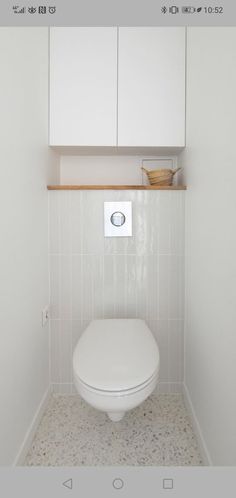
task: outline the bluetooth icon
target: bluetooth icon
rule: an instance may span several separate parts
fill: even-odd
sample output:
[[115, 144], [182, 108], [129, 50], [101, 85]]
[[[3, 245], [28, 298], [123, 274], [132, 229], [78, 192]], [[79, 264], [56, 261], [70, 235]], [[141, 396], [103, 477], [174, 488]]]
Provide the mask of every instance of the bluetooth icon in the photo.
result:
[[161, 8], [161, 12], [164, 14], [168, 13], [167, 12], [167, 8], [165, 6]]

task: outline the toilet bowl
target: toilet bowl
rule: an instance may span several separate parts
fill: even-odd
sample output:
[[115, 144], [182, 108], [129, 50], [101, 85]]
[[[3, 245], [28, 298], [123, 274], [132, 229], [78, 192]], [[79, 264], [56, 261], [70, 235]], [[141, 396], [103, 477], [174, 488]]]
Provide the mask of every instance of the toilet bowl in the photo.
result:
[[150, 330], [144, 321], [139, 319], [107, 319], [105, 320], [95, 320], [91, 322], [81, 336], [75, 348], [73, 356], [73, 366], [74, 380], [77, 391], [86, 402], [98, 410], [105, 411], [111, 420], [116, 421], [121, 420], [126, 412], [142, 403], [154, 390], [158, 381], [159, 367], [159, 352], [157, 344]]

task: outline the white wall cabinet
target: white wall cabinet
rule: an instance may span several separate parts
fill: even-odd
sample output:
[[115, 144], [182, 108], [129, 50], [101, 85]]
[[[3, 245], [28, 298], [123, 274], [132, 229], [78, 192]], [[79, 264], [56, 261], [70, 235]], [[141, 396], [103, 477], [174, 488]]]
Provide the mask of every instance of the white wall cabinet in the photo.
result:
[[50, 43], [50, 145], [67, 146], [172, 147], [183, 147], [185, 143], [185, 28], [139, 27], [118, 28], [114, 27], [64, 28], [51, 28]]
[[125, 146], [185, 146], [185, 28], [147, 27], [119, 28], [118, 94], [118, 146]]
[[50, 145], [75, 146], [115, 146], [117, 139], [117, 28], [83, 27], [57, 27], [50, 29]]

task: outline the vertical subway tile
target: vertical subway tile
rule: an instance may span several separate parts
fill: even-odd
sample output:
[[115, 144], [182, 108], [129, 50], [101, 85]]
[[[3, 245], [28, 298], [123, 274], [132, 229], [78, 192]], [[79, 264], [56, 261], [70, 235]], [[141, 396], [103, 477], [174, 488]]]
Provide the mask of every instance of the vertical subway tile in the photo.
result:
[[169, 382], [169, 351], [168, 346], [169, 348], [168, 337], [168, 321], [166, 320], [159, 320], [158, 322], [157, 320], [156, 334], [156, 338], [159, 345], [160, 355], [160, 381], [167, 382]]
[[63, 367], [62, 372], [63, 382], [67, 382], [71, 383], [72, 381], [72, 338], [71, 321], [67, 320], [61, 320], [61, 337], [62, 335], [61, 344], [62, 358], [65, 358], [64, 369]]
[[126, 313], [125, 317], [128, 318], [132, 318], [136, 317], [137, 311], [136, 287], [136, 257], [132, 255], [128, 255], [125, 259], [126, 282]]
[[111, 306], [114, 310], [114, 316], [118, 318], [125, 318], [129, 317], [131, 318], [136, 316], [136, 260], [135, 256], [129, 255], [124, 256], [122, 255], [118, 255], [113, 257], [113, 266], [112, 273], [113, 281], [111, 284], [113, 288], [112, 294], [114, 301], [113, 306]]
[[114, 318], [115, 316], [115, 303], [114, 280], [114, 266], [115, 256], [110, 255], [106, 255], [105, 257], [104, 255], [104, 285], [103, 289], [104, 301], [104, 317], [107, 318]]
[[117, 318], [135, 317], [137, 305], [136, 300], [136, 290], [137, 286], [136, 273], [136, 257], [131, 255], [113, 255], [113, 256], [104, 256], [104, 316], [108, 318], [116, 317]]
[[169, 384], [168, 382], [164, 382], [160, 381], [157, 386], [156, 391], [159, 394], [168, 394], [170, 393], [170, 389]]
[[93, 316], [93, 302], [92, 298], [93, 278], [92, 269], [90, 265], [94, 259], [87, 255], [83, 255], [81, 259], [81, 276], [82, 280], [81, 299], [81, 315], [82, 319], [92, 320]]
[[72, 326], [71, 324], [72, 330], [72, 351], [74, 350], [77, 344], [79, 339], [81, 336], [83, 332], [89, 324], [90, 320], [72, 320]]
[[71, 332], [71, 322], [62, 320], [51, 320], [51, 381], [57, 383], [66, 383], [72, 382], [72, 355]]
[[52, 319], [59, 318], [66, 319], [70, 319], [71, 307], [71, 271], [70, 256], [52, 255], [50, 258], [50, 299], [51, 315]]
[[159, 289], [159, 293], [158, 297], [159, 303], [159, 318], [160, 320], [164, 320], [168, 319], [169, 311], [169, 256], [167, 255], [159, 255], [158, 261], [159, 261], [158, 267]]
[[70, 191], [70, 213], [71, 235], [71, 250], [73, 254], [82, 254], [82, 192], [78, 191]]
[[184, 192], [180, 191], [171, 192], [171, 202], [170, 206], [171, 214], [171, 221], [170, 244], [170, 248], [171, 254], [177, 254], [179, 255], [184, 254], [184, 236], [185, 216], [184, 201], [185, 199]]
[[60, 258], [60, 265], [59, 284], [60, 296], [59, 294], [60, 303], [59, 301], [60, 317], [62, 319], [71, 319], [71, 296], [72, 278], [71, 259], [70, 255], [61, 255]]
[[69, 254], [71, 251], [71, 230], [70, 205], [70, 191], [62, 191], [60, 196], [59, 207], [59, 220], [60, 238], [59, 245], [60, 243], [59, 249], [61, 254]]
[[184, 271], [183, 256], [179, 255], [172, 255], [169, 259], [169, 318], [174, 319], [183, 319], [183, 312], [184, 314], [183, 305], [183, 277]]
[[59, 215], [59, 208], [60, 192], [56, 191], [50, 191], [49, 194], [49, 253], [57, 254], [59, 253], [60, 239]]
[[103, 304], [103, 292], [104, 286], [103, 281], [104, 275], [103, 260], [103, 256], [96, 255], [93, 259], [91, 266], [93, 274], [92, 288], [93, 310], [93, 319], [101, 319], [104, 317]]
[[[126, 196], [124, 200], [132, 202], [132, 236], [126, 238], [126, 253], [132, 255], [136, 254], [138, 252], [138, 248], [140, 243], [139, 239], [142, 231], [143, 231], [143, 225], [141, 221], [141, 217], [139, 213], [143, 211], [143, 191], [126, 190]], [[142, 244], [142, 238], [141, 241]]]
[[127, 279], [126, 264], [126, 260], [125, 256], [119, 255], [114, 257], [113, 266], [113, 284], [114, 306], [114, 313], [115, 317], [119, 318], [123, 318], [126, 316], [127, 302]]
[[73, 384], [69, 382], [70, 383], [54, 383], [51, 385], [52, 391], [55, 394], [65, 395], [69, 394], [73, 394]]
[[160, 197], [159, 196], [159, 192], [151, 191], [144, 191], [144, 197], [143, 212], [142, 214], [143, 218], [145, 238], [144, 239], [143, 254], [158, 254], [159, 239], [158, 241], [159, 233], [159, 218], [160, 208], [159, 201]]
[[83, 320], [90, 320], [98, 318], [103, 318], [103, 257], [96, 255], [83, 255], [82, 258], [82, 317]]
[[169, 362], [168, 343], [168, 320], [158, 320], [152, 321], [154, 320], [148, 320], [147, 323], [155, 338], [157, 342], [159, 350], [160, 356], [160, 363], [159, 382], [169, 382], [169, 365], [168, 360]]
[[123, 255], [127, 253], [128, 239], [128, 237], [104, 237], [104, 254], [107, 255]]
[[159, 315], [159, 284], [158, 271], [159, 263], [157, 255], [150, 255], [145, 257], [147, 270], [147, 310], [146, 317], [150, 320], [154, 320], [158, 319]]
[[[159, 213], [159, 193], [148, 191], [137, 191], [135, 194], [135, 200], [133, 203], [133, 237], [129, 240], [128, 247], [128, 253], [136, 254], [143, 257], [146, 254], [156, 254], [158, 251]], [[152, 194], [157, 194], [156, 196]]]
[[[107, 255], [112, 255], [118, 253], [119, 251], [117, 247], [117, 238], [115, 237], [104, 237], [104, 254]], [[123, 247], [121, 247], [121, 251], [119, 252], [123, 253]]]
[[148, 280], [147, 261], [145, 256], [136, 255], [136, 311], [137, 309], [136, 316], [138, 318], [145, 319], [147, 318], [148, 294]]
[[73, 254], [71, 259], [72, 271], [72, 277], [71, 300], [71, 314], [72, 312], [71, 318], [74, 320], [80, 320], [82, 317], [83, 295], [82, 269], [82, 256], [78, 254], [76, 255]]
[[179, 382], [170, 382], [170, 391], [168, 391], [174, 394], [183, 394], [183, 379]]
[[169, 320], [169, 377], [169, 381], [173, 382], [182, 382], [183, 380], [183, 320]]
[[135, 201], [133, 204], [133, 214], [132, 212], [133, 220], [133, 254], [136, 254], [142, 257], [145, 253], [146, 229], [145, 223], [144, 206], [144, 191], [137, 191], [135, 197]]
[[159, 214], [160, 218], [159, 237], [159, 254], [170, 254], [170, 245], [171, 223], [171, 210], [170, 206], [171, 196], [171, 191], [160, 191], [160, 203]]
[[54, 256], [50, 256], [50, 315], [52, 319], [56, 319], [60, 317], [60, 256], [58, 255], [52, 255]]
[[103, 202], [102, 191], [83, 191], [82, 194], [81, 222], [82, 230], [82, 250], [83, 254], [103, 254], [104, 240], [104, 223]]

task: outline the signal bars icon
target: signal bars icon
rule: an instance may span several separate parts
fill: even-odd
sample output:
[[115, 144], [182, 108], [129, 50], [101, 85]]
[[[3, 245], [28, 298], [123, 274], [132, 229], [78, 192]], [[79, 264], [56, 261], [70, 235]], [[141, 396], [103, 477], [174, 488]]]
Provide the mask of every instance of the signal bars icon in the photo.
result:
[[19, 6], [14, 6], [12, 7], [14, 14], [24, 14], [25, 12], [25, 7], [20, 8]]

